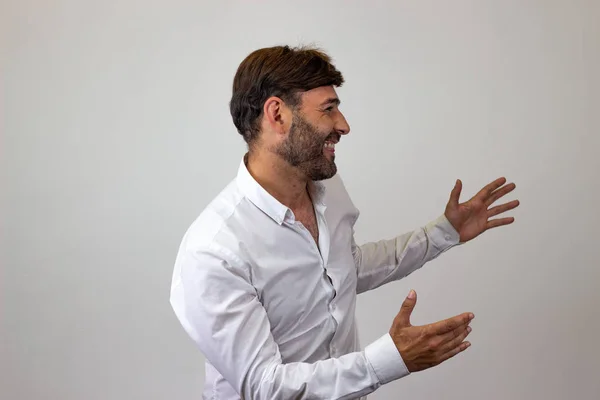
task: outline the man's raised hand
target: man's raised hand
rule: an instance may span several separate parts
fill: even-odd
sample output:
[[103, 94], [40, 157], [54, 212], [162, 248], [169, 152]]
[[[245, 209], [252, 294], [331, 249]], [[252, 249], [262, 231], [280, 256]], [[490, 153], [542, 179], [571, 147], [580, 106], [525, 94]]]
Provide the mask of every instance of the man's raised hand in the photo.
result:
[[490, 229], [511, 224], [514, 222], [514, 217], [496, 217], [519, 206], [520, 202], [515, 200], [492, 207], [493, 204], [506, 195], [510, 193], [515, 189], [516, 185], [513, 183], [506, 184], [506, 179], [501, 177], [483, 187], [477, 194], [467, 201], [462, 203], [459, 202], [460, 196], [462, 189], [462, 182], [457, 180], [454, 187], [451, 192], [450, 197], [445, 210], [445, 215], [449, 221], [460, 235], [460, 242], [466, 242], [471, 240]]

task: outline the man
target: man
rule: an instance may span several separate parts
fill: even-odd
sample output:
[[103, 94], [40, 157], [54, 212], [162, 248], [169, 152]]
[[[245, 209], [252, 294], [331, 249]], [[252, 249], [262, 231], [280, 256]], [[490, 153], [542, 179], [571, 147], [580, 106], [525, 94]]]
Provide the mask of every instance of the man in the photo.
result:
[[491, 208], [492, 204], [515, 188], [503, 178], [493, 181], [466, 203], [459, 203], [462, 182], [457, 181], [443, 215], [423, 227], [397, 237], [359, 246], [354, 241], [354, 226], [359, 214], [336, 171], [335, 146], [350, 129], [341, 111], [335, 89], [345, 81], [326, 54], [316, 49], [284, 47], [257, 49], [240, 64], [234, 79], [230, 109], [235, 126], [248, 145], [236, 178], [208, 205], [184, 235], [174, 268], [171, 303], [179, 321], [206, 357], [205, 399], [346, 399], [363, 397], [384, 384], [439, 364], [466, 349], [472, 313], [466, 313], [426, 326], [412, 326], [409, 319], [417, 298], [411, 290], [387, 333], [361, 350], [355, 320], [356, 295], [407, 276], [451, 247], [469, 241], [488, 229], [512, 223], [514, 218], [491, 218], [517, 206], [517, 200]]

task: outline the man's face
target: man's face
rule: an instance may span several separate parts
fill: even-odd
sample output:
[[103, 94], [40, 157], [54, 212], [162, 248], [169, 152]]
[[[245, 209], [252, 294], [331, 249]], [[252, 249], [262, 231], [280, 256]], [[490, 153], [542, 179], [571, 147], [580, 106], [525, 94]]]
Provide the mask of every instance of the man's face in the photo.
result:
[[338, 108], [339, 101], [333, 87], [316, 88], [303, 94], [301, 103], [294, 112], [288, 135], [276, 148], [276, 152], [287, 162], [301, 171], [309, 179], [317, 181], [333, 177], [337, 172], [337, 167], [335, 163], [335, 144], [339, 142], [341, 136], [349, 133], [349, 127], [344, 117]]

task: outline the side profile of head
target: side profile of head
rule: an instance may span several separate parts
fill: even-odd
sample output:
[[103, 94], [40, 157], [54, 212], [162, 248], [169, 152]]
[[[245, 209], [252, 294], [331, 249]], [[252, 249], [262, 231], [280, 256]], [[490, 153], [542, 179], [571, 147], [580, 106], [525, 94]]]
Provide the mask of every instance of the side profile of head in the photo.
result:
[[267, 153], [280, 159], [313, 181], [331, 178], [338, 171], [335, 162], [335, 145], [341, 137], [349, 132], [349, 126], [339, 108], [340, 101], [335, 90], [345, 82], [342, 74], [332, 65], [330, 57], [320, 49], [305, 47], [292, 48], [288, 46], [277, 46], [257, 50], [248, 55], [239, 66], [234, 78], [230, 108], [234, 124], [248, 145], [250, 152]]

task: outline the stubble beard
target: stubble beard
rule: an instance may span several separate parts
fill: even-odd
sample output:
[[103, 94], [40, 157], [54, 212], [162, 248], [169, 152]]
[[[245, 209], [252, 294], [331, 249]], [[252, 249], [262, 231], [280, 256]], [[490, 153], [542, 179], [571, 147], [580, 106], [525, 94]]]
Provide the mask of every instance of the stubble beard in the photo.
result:
[[332, 178], [337, 172], [337, 167], [335, 163], [335, 156], [333, 155], [328, 159], [324, 152], [324, 143], [333, 136], [338, 136], [337, 132], [327, 135], [319, 131], [306, 120], [296, 113], [294, 115], [288, 136], [284, 142], [276, 148], [276, 153], [284, 159], [287, 163], [296, 168], [310, 180], [317, 181]]

